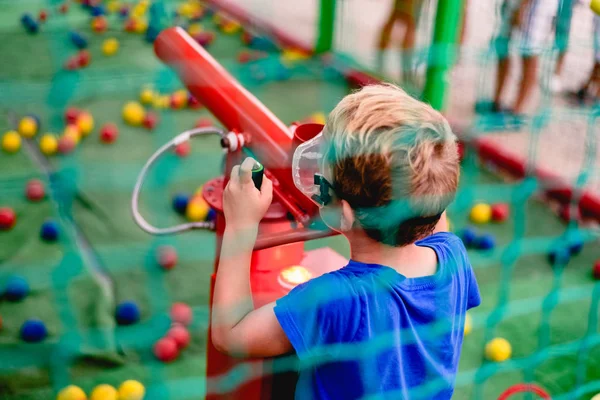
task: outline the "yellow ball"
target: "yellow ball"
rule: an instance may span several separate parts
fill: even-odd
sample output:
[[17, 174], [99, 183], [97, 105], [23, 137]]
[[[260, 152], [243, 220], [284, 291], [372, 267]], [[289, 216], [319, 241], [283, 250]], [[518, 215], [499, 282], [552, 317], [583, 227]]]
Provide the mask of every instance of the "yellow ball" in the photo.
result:
[[116, 389], [112, 386], [107, 384], [100, 384], [94, 388], [90, 396], [90, 400], [118, 400], [118, 393]]
[[222, 30], [224, 34], [232, 35], [237, 33], [241, 30], [241, 26], [238, 22], [232, 21], [231, 21], [222, 26]]
[[590, 7], [593, 12], [600, 16], [600, 0], [592, 0], [590, 4]]
[[155, 95], [152, 89], [148, 88], [145, 88], [141, 91], [140, 96], [140, 100], [142, 104], [144, 104], [148, 105], [153, 104], [155, 97]]
[[132, 9], [131, 14], [132, 16], [137, 17], [142, 17], [147, 11], [147, 6], [143, 4], [138, 4]]
[[506, 339], [502, 338], [495, 338], [486, 344], [485, 349], [485, 355], [488, 360], [496, 362], [501, 362], [506, 360], [510, 358], [512, 353], [512, 349], [510, 343]]
[[137, 381], [133, 380], [127, 380], [120, 385], [118, 391], [119, 396], [119, 400], [142, 400], [145, 395], [145, 389], [144, 385]]
[[83, 137], [89, 135], [92, 131], [94, 127], [94, 120], [91, 114], [90, 114], [86, 112], [83, 112], [78, 116], [76, 124], [79, 131]]
[[79, 129], [76, 125], [71, 125], [71, 124], [66, 126], [63, 132], [63, 136], [68, 136], [72, 138], [75, 144], [79, 143], [81, 139], [81, 133]]
[[194, 10], [194, 5], [188, 2], [186, 2], [181, 4], [178, 8], [178, 14], [186, 18], [190, 18], [193, 16]]
[[135, 23], [135, 32], [139, 34], [141, 34], [145, 33], [148, 28], [148, 23], [146, 20], [142, 19], [137, 19]]
[[83, 390], [77, 386], [73, 385], [69, 385], [61, 390], [58, 394], [56, 400], [87, 400], [87, 396]]
[[113, 0], [109, 2], [108, 1], [107, 8], [108, 13], [115, 13], [119, 11], [121, 7], [121, 6], [120, 2], [116, 0]]
[[142, 105], [137, 102], [128, 102], [124, 107], [122, 113], [123, 118], [126, 123], [130, 125], [137, 126], [141, 125], [144, 119], [145, 115], [145, 111]]
[[175, 99], [176, 104], [181, 108], [185, 108], [187, 106], [188, 100], [188, 91], [184, 89], [182, 89], [177, 91], [172, 95]]
[[153, 107], [159, 109], [164, 109], [169, 107], [170, 105], [170, 96], [166, 95], [156, 95], [153, 102]]
[[38, 127], [35, 119], [31, 117], [26, 117], [22, 119], [21, 118], [18, 129], [19, 132], [23, 137], [30, 138], [34, 137], [36, 135]]
[[191, 23], [187, 29], [188, 33], [192, 36], [196, 35], [200, 33], [204, 30], [201, 24], [197, 23], [193, 23], [192, 25]]
[[466, 313], [465, 317], [464, 332], [464, 336], [465, 336], [469, 335], [472, 331], [472, 324], [473, 324], [471, 315], [468, 313]]
[[102, 45], [102, 51], [105, 56], [112, 56], [118, 52], [120, 45], [118, 40], [114, 38], [109, 38], [104, 41]]
[[20, 149], [21, 145], [21, 137], [17, 132], [13, 131], [8, 131], [3, 135], [2, 142], [2, 148], [5, 152], [10, 153], [16, 153]]
[[208, 204], [203, 198], [199, 197], [194, 197], [187, 206], [186, 211], [186, 216], [188, 220], [194, 222], [203, 221], [207, 218], [210, 208]]
[[471, 221], [478, 224], [483, 224], [487, 223], [491, 220], [492, 210], [490, 205], [483, 203], [478, 203], [471, 209], [470, 216]]
[[41, 152], [46, 155], [52, 155], [56, 153], [58, 146], [58, 140], [53, 134], [47, 133], [40, 138], [39, 145]]

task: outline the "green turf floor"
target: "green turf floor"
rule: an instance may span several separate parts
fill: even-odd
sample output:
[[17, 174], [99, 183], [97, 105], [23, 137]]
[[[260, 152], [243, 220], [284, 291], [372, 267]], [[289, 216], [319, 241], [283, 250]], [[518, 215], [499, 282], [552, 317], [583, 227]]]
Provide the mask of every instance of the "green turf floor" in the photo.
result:
[[[43, 175], [23, 150], [15, 155], [0, 154], [0, 204], [9, 203], [19, 212], [19, 225], [10, 233], [0, 233], [0, 279], [15, 271], [27, 277], [35, 292], [23, 303], [0, 303], [5, 328], [0, 333], [0, 353], [11, 358], [0, 358], [0, 399], [48, 399], [54, 390], [71, 381], [88, 391], [98, 383], [118, 384], [128, 378], [145, 382], [151, 399], [199, 399], [204, 391], [204, 378], [209, 278], [213, 267], [215, 238], [211, 232], [196, 232], [169, 238], [154, 238], [142, 232], [130, 218], [129, 201], [136, 176], [149, 155], [174, 135], [193, 126], [197, 118], [209, 115], [206, 110], [161, 111], [159, 126], [152, 132], [123, 125], [119, 114], [124, 103], [136, 98], [142, 86], [149, 83], [166, 92], [181, 88], [176, 77], [156, 60], [151, 47], [140, 36], [121, 32], [117, 17], [110, 17], [111, 31], [98, 37], [89, 32], [87, 17], [76, 7], [66, 16], [53, 15], [38, 36], [25, 35], [17, 22], [20, 14], [52, 3], [33, 0], [21, 3], [0, 0], [0, 61], [11, 60], [0, 71], [0, 131], [10, 128], [16, 117], [30, 112], [41, 116], [45, 131], [61, 132], [63, 110], [72, 104], [92, 112], [97, 127], [108, 121], [118, 124], [121, 135], [115, 144], [107, 146], [99, 142], [97, 128], [71, 156], [51, 158], [60, 183], [53, 199], [32, 205], [23, 199], [23, 187], [28, 178]], [[598, 341], [591, 340], [583, 355], [578, 354], [587, 331], [598, 332], [598, 326], [588, 327], [588, 314], [597, 312], [597, 287], [590, 277], [590, 268], [598, 251], [589, 245], [559, 276], [544, 256], [565, 233], [567, 228], [535, 194], [535, 182], [508, 182], [483, 170], [472, 156], [464, 162], [461, 190], [449, 214], [457, 230], [466, 224], [468, 209], [477, 201], [505, 201], [511, 203], [512, 215], [506, 224], [481, 227], [497, 236], [498, 248], [490, 253], [470, 252], [483, 297], [483, 304], [473, 312], [474, 331], [465, 339], [455, 399], [493, 399], [508, 386], [525, 380], [538, 382], [557, 396], [600, 378]], [[219, 35], [209, 51], [286, 124], [318, 112], [328, 112], [349, 89], [341, 78], [314, 61], [297, 64], [289, 80], [261, 83], [252, 80], [251, 67], [236, 63], [237, 52], [243, 48], [239, 36]], [[151, 222], [164, 226], [183, 221], [170, 208], [172, 194], [193, 191], [205, 181], [221, 174], [222, 154], [216, 138], [194, 140], [190, 157], [166, 156], [150, 173], [142, 196], [141, 209]], [[167, 310], [173, 301], [184, 301], [194, 306], [193, 343], [174, 364], [164, 365], [154, 360], [149, 348], [168, 328]], [[90, 242], [99, 261], [114, 283], [114, 296], [106, 302], [75, 241], [68, 235], [56, 245], [41, 244], [37, 236], [40, 224], [48, 216], [58, 218], [68, 234], [68, 216], [72, 216]], [[91, 66], [78, 72], [63, 72], [62, 65], [73, 51], [66, 36], [69, 29], [79, 29], [90, 37]], [[16, 340], [20, 320], [38, 313], [49, 325], [51, 337], [41, 346], [24, 346]], [[514, 360], [499, 366], [482, 361], [484, 342], [495, 336], [506, 337], [513, 345]], [[143, 314], [140, 324], [130, 327], [113, 327], [111, 304], [125, 300], [137, 300]], [[154, 263], [154, 252], [161, 243], [177, 247], [181, 261], [174, 271], [164, 272]], [[99, 51], [102, 38], [116, 36], [121, 42], [121, 52], [113, 58], [104, 58]], [[329, 245], [347, 257], [349, 248], [341, 237], [307, 243], [307, 249]], [[276, 55], [259, 64], [266, 69], [273, 67]], [[89, 205], [72, 198], [77, 192], [90, 201]], [[593, 390], [577, 393], [577, 398], [589, 399]], [[67, 354], [53, 352], [56, 348], [67, 349]], [[207, 21], [204, 28], [214, 30], [212, 23]], [[586, 379], [577, 382], [577, 372]]]

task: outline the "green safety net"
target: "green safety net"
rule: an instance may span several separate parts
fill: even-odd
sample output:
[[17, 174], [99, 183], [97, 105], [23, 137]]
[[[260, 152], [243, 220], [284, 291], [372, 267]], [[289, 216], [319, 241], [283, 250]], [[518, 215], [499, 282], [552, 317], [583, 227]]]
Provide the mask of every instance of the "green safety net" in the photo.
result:
[[[210, 277], [214, 267], [216, 239], [211, 231], [199, 231], [168, 237], [149, 237], [131, 220], [129, 207], [134, 181], [149, 156], [175, 135], [194, 126], [200, 117], [217, 123], [206, 109], [167, 110], [157, 103], [145, 106], [160, 117], [155, 130], [125, 125], [120, 114], [125, 103], [137, 99], [145, 86], [165, 96], [183, 88], [176, 75], [157, 60], [145, 35], [122, 31], [127, 19], [117, 12], [107, 14], [108, 31], [99, 35], [90, 31], [90, 10], [73, 1], [64, 15], [57, 10], [64, 2], [53, 0], [0, 1], [0, 132], [15, 129], [21, 117], [34, 113], [41, 121], [41, 131], [15, 154], [0, 152], [0, 205], [14, 208], [18, 220], [12, 231], [0, 231], [0, 288], [15, 274], [27, 280], [31, 293], [20, 302], [0, 301], [0, 399], [49, 399], [68, 384], [76, 384], [88, 392], [102, 382], [116, 386], [130, 378], [145, 383], [148, 399], [197, 399], [214, 392], [226, 393], [256, 376], [252, 367], [244, 364], [209, 382], [205, 379]], [[506, 223], [477, 226], [477, 234], [493, 234], [497, 246], [491, 251], [468, 250], [482, 294], [482, 305], [469, 313], [473, 330], [465, 336], [455, 387], [456, 399], [494, 399], [517, 383], [536, 383], [556, 399], [589, 399], [600, 390], [599, 284], [592, 277], [592, 267], [600, 255], [597, 249], [598, 229], [592, 220], [560, 219], [565, 207], [547, 196], [547, 189], [559, 183], [538, 172], [543, 169], [560, 178], [560, 185], [576, 188], [570, 204], [575, 210], [582, 192], [600, 194], [597, 108], [573, 104], [568, 96], [548, 91], [557, 51], [552, 41], [540, 53], [540, 88], [535, 92], [529, 119], [519, 130], [506, 125], [486, 108], [492, 96], [497, 56], [490, 43], [502, 20], [500, 1], [468, 1], [465, 40], [461, 46], [453, 46], [462, 18], [460, 1], [424, 1], [416, 20], [414, 46], [401, 50], [402, 30], [393, 34], [387, 51], [379, 48], [381, 29], [394, 5], [392, 1], [327, 0], [300, 2], [212, 0], [203, 5], [211, 12], [195, 24], [216, 35], [208, 48], [212, 55], [284, 122], [322, 119], [352, 88], [344, 77], [351, 68], [393, 81], [442, 108], [466, 146], [459, 193], [448, 211], [453, 230], [460, 234], [470, 224], [469, 211], [475, 203], [508, 203], [512, 212]], [[223, 155], [217, 138], [192, 140], [190, 156], [183, 158], [168, 153], [150, 172], [142, 194], [141, 210], [154, 225], [169, 226], [184, 220], [171, 209], [171, 198], [178, 193], [193, 194], [203, 183], [222, 174]], [[593, 60], [592, 13], [583, 6], [576, 7], [565, 71], [567, 90], [576, 90], [589, 72]], [[63, 133], [65, 109], [72, 105], [89, 111], [95, 119], [95, 130], [68, 155], [40, 156], [37, 149], [42, 132]], [[192, 342], [175, 363], [163, 364], [154, 358], [151, 347], [170, 327], [169, 309], [174, 302], [185, 302], [193, 307]], [[192, 30], [197, 29], [186, 15], [184, 1], [153, 0], [139, 19], [159, 28], [177, 24]], [[74, 30], [86, 36], [92, 63], [87, 67], [67, 72], [65, 62], [77, 52], [68, 36]], [[248, 17], [242, 24], [261, 39], [249, 46], [241, 40], [241, 31], [225, 34], [212, 14], [240, 17], [240, 11]], [[44, 321], [49, 336], [41, 343], [27, 344], [18, 338], [22, 323], [31, 317]], [[502, 363], [485, 359], [485, 345], [496, 336], [507, 339], [512, 347], [512, 357]], [[129, 327], [115, 323], [115, 307], [125, 300], [138, 304], [142, 320]], [[179, 257], [177, 268], [166, 273], [157, 266], [156, 252], [162, 244], [175, 247]], [[354, 346], [324, 350], [352, 356], [386, 348], [394, 337], [384, 336], [358, 349]], [[478, 154], [483, 145], [523, 162], [524, 174], [517, 174], [503, 162]], [[279, 33], [326, 56], [298, 57], [274, 39]], [[44, 8], [50, 15], [37, 34], [27, 34], [19, 19], [25, 12], [36, 16]], [[306, 250], [329, 247], [348, 258], [350, 249], [342, 237], [306, 242]], [[26, 182], [35, 177], [46, 183], [47, 197], [37, 204], [24, 198]], [[59, 241], [47, 244], [39, 239], [40, 225], [49, 218], [59, 223]], [[119, 127], [119, 138], [109, 146], [99, 141], [98, 128], [111, 121]], [[119, 53], [109, 58], [102, 55], [102, 42], [111, 36], [120, 41]], [[432, 381], [411, 390], [411, 395], [427, 398], [440, 387]], [[282, 372], [299, 369], [295, 356], [279, 359], [275, 369]], [[444, 326], [433, 326], [423, 335], [432, 338], [445, 333]], [[579, 242], [585, 243], [582, 252], [567, 259], [568, 249]], [[240, 64], [238, 56], [248, 50], [256, 60]], [[509, 87], [518, 85], [518, 73], [511, 74]], [[517, 43], [509, 51], [518, 66]], [[552, 251], [560, 255], [552, 264], [547, 257]], [[137, 2], [119, 1], [133, 10]], [[414, 74], [408, 83], [403, 68]]]

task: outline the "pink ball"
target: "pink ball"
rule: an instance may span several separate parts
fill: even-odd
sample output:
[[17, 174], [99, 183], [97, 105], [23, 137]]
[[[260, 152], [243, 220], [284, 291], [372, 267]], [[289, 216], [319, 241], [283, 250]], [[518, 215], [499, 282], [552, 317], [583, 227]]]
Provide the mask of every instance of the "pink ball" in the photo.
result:
[[104, 143], [108, 143], [106, 144], [113, 143], [118, 137], [118, 129], [116, 125], [111, 123], [104, 124], [100, 131], [100, 140]]
[[32, 179], [27, 183], [26, 188], [26, 196], [28, 200], [35, 202], [42, 200], [45, 196], [45, 188], [43, 182], [37, 179]]
[[172, 305], [170, 313], [172, 321], [176, 323], [182, 324], [186, 326], [190, 324], [193, 318], [193, 312], [190, 306], [184, 303], [179, 302]]
[[179, 350], [186, 348], [189, 344], [191, 340], [191, 336], [188, 330], [182, 325], [177, 324], [170, 329], [167, 334], [166, 337], [173, 339], [176, 343]]
[[162, 246], [158, 248], [158, 263], [163, 269], [168, 270], [173, 269], [176, 265], [178, 260], [178, 256], [176, 251], [174, 247], [168, 246]]
[[180, 157], [186, 157], [190, 154], [191, 150], [191, 145], [189, 141], [186, 141], [176, 145], [175, 149], [175, 153]]
[[166, 337], [161, 339], [156, 342], [153, 348], [153, 352], [157, 359], [163, 362], [169, 362], [173, 361], [178, 357], [179, 353], [178, 346], [175, 340], [169, 337]]
[[157, 124], [158, 122], [158, 115], [152, 112], [147, 112], [144, 119], [142, 123], [144, 127], [148, 129], [149, 130], [153, 130]]
[[62, 154], [67, 154], [71, 152], [75, 149], [76, 145], [75, 141], [72, 137], [68, 136], [61, 136], [58, 142], [58, 151]]

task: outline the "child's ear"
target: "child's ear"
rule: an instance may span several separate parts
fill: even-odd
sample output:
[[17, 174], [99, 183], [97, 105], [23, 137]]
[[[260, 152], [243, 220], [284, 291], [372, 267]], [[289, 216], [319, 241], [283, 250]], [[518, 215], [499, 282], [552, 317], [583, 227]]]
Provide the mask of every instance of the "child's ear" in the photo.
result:
[[349, 231], [354, 225], [355, 220], [355, 216], [354, 212], [349, 204], [346, 200], [341, 200], [341, 231]]

